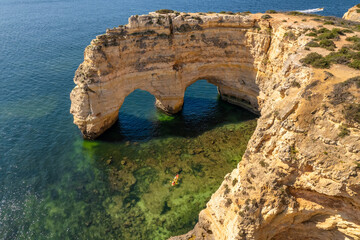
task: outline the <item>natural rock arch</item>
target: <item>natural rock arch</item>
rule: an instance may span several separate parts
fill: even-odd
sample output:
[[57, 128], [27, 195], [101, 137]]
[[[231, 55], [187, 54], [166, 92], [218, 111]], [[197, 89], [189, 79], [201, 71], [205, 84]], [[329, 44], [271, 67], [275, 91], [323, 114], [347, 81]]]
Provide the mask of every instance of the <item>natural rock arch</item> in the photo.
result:
[[181, 15], [171, 14], [166, 16], [154, 13], [137, 17], [133, 16], [129, 19], [129, 24], [112, 30], [108, 30], [106, 34], [98, 36], [85, 50], [84, 61], [76, 72], [74, 80], [77, 85], [71, 93], [71, 112], [74, 116], [74, 121], [79, 127], [85, 138], [93, 139], [100, 135], [116, 121], [118, 111], [127, 95], [136, 89], [141, 89], [149, 92], [156, 97], [156, 106], [168, 113], [175, 113], [181, 110], [186, 87], [199, 79], [206, 79], [216, 85], [223, 100], [242, 106], [254, 112], [259, 113], [258, 95], [259, 89], [256, 82], [259, 64], [263, 59], [269, 47], [270, 39], [270, 31], [262, 31], [260, 26], [268, 23], [253, 19], [247, 16], [204, 16], [200, 18], [188, 18]]

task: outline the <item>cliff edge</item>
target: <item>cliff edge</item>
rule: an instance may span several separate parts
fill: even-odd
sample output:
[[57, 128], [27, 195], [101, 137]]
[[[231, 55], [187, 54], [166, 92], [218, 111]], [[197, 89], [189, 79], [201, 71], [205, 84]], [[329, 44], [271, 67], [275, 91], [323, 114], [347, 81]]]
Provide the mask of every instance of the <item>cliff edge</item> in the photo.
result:
[[356, 5], [348, 10], [349, 11], [345, 13], [343, 17], [343, 19], [352, 21], [356, 21], [359, 22], [360, 20], [360, 4], [358, 4]]
[[74, 80], [77, 85], [71, 93], [71, 112], [74, 116], [74, 120], [86, 138], [94, 138], [110, 127], [117, 118], [119, 108], [127, 95], [137, 88], [147, 90], [156, 97], [156, 106], [170, 113], [181, 110], [184, 92], [187, 86], [200, 79], [206, 79], [217, 86], [223, 99], [245, 107], [260, 114], [256, 130], [238, 167], [226, 176], [220, 187], [212, 196], [205, 209], [200, 213], [198, 222], [193, 230], [186, 234], [171, 239], [360, 239], [360, 39], [356, 24], [347, 21], [293, 12], [285, 14], [181, 13], [171, 11], [131, 17], [127, 25], [108, 30], [106, 34], [97, 37], [85, 51], [84, 61], [77, 70]]

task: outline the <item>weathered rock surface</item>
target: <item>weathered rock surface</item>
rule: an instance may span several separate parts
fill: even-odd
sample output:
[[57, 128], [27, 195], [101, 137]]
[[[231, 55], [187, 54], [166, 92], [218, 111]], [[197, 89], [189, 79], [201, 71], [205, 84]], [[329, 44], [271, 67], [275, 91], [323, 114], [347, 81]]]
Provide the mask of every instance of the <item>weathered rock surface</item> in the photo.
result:
[[360, 9], [356, 4], [355, 6], [351, 8], [344, 14], [343, 19], [353, 21], [358, 21], [359, 23], [360, 19]]
[[360, 129], [359, 122], [348, 116], [352, 106], [360, 103], [359, 79], [360, 71], [341, 65], [334, 65], [326, 71], [303, 66], [299, 61], [306, 54], [305, 45], [311, 39], [304, 35], [308, 29], [322, 25], [303, 16], [297, 17], [278, 14], [269, 19], [261, 18], [262, 14], [247, 15], [197, 14], [173, 14], [161, 15], [153, 13], [147, 15], [130, 17], [128, 25], [107, 31], [105, 35], [98, 36], [85, 51], [85, 59], [76, 72], [75, 81], [77, 85], [71, 93], [72, 104], [71, 109], [75, 122], [87, 138], [95, 138], [116, 121], [119, 109], [125, 97], [137, 88], [147, 90], [155, 96], [157, 106], [169, 112], [176, 112], [181, 109], [185, 88], [199, 79], [206, 79], [217, 86], [224, 99], [235, 102], [261, 113], [256, 130], [238, 167], [225, 177], [224, 181], [199, 216], [199, 221], [193, 230], [186, 234], [172, 239], [360, 239]]
[[74, 116], [74, 122], [78, 125], [85, 137], [90, 138], [95, 138], [112, 125], [117, 119], [119, 110], [126, 96], [136, 89], [146, 90], [155, 96], [157, 106], [167, 112], [176, 113], [182, 109], [184, 93], [186, 88], [199, 79], [206, 79], [217, 86], [224, 100], [243, 106], [257, 113], [259, 108], [257, 97], [259, 93], [259, 88], [256, 80], [259, 76], [258, 67], [262, 67], [266, 60], [266, 54], [270, 46], [271, 36], [271, 26], [268, 21], [257, 19], [251, 16], [208, 15], [209, 16], [174, 14], [163, 15], [152, 13], [148, 15], [130, 17], [128, 25], [107, 31], [106, 34], [98, 36], [85, 50], [84, 61], [77, 70], [74, 80], [77, 85], [71, 93], [71, 112]]

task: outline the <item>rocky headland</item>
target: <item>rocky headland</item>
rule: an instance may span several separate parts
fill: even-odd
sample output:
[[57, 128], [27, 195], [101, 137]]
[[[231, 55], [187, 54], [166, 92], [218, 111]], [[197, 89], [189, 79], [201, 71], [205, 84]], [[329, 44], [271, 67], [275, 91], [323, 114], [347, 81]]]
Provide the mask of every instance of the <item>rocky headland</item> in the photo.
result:
[[345, 13], [343, 17], [343, 19], [348, 20], [354, 21], [358, 21], [359, 23], [360, 19], [360, 4], [358, 4], [356, 5], [348, 10], [349, 11]]
[[185, 89], [199, 79], [205, 79], [217, 86], [222, 99], [244, 107], [260, 115], [255, 132], [238, 167], [226, 176], [221, 186], [212, 196], [205, 209], [200, 213], [198, 222], [193, 230], [186, 234], [172, 239], [360, 239], [360, 49], [359, 26], [353, 22], [335, 18], [297, 13], [276, 13], [272, 11], [266, 14], [230, 13], [182, 13], [171, 11], [161, 11], [145, 15], [130, 17], [127, 25], [107, 30], [106, 34], [98, 36], [85, 50], [84, 61], [76, 72], [74, 80], [76, 85], [71, 94], [71, 112], [74, 116], [74, 120], [86, 138], [96, 138], [117, 120], [118, 112], [126, 96], [136, 89], [146, 90], [156, 97], [156, 106], [171, 114], [181, 111]]

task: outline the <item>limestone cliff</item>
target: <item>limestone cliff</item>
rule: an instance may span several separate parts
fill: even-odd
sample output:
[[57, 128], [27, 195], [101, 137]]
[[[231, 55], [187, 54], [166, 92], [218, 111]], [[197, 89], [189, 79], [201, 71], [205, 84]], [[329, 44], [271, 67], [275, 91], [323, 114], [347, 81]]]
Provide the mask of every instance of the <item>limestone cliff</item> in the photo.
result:
[[258, 100], [259, 88], [255, 81], [258, 73], [257, 67], [265, 60], [270, 44], [271, 27], [269, 22], [249, 16], [210, 15], [182, 14], [160, 14], [152, 13], [148, 15], [130, 17], [128, 25], [109, 30], [103, 35], [98, 36], [85, 50], [84, 61], [77, 70], [74, 80], [77, 85], [71, 93], [71, 112], [74, 116], [74, 120], [86, 138], [95, 138], [108, 128], [117, 120], [118, 112], [126, 96], [136, 89], [146, 90], [155, 96], [157, 106], [167, 112], [174, 113], [181, 111], [185, 89], [199, 79], [206, 79], [213, 84], [217, 85], [223, 99], [240, 105], [258, 113]]
[[[318, 59], [317, 66], [329, 67], [325, 70], [303, 65], [300, 60], [311, 51], [325, 55], [335, 50], [319, 43], [326, 48], [310, 48], [305, 45], [312, 40], [310, 32], [320, 28], [323, 22], [316, 21], [311, 17], [280, 14], [265, 15], [261, 14], [245, 15], [172, 13], [168, 14], [151, 13], [143, 16], [131, 16], [128, 25], [113, 29], [98, 37], [86, 48], [84, 60], [75, 74], [76, 86], [71, 94], [72, 105], [71, 110], [75, 122], [87, 138], [95, 138], [116, 121], [119, 109], [125, 97], [137, 88], [147, 90], [155, 96], [157, 106], [169, 112], [176, 112], [181, 109], [185, 88], [199, 79], [205, 79], [218, 86], [222, 98], [260, 113], [257, 128], [249, 143], [248, 148], [237, 168], [225, 177], [224, 181], [199, 216], [199, 221], [193, 230], [186, 234], [172, 239], [360, 239], [360, 90], [360, 73], [353, 55], [347, 58], [350, 67], [338, 64], [326, 65], [327, 59]], [[340, 33], [334, 42], [339, 50], [348, 36], [355, 40], [358, 33], [344, 33], [330, 25], [331, 34]]]
[[359, 22], [360, 20], [360, 5], [358, 4], [351, 8], [344, 14], [343, 19], [348, 20], [355, 21]]

